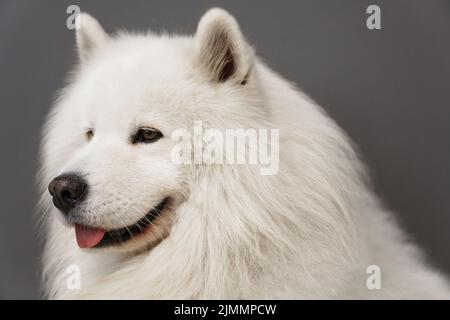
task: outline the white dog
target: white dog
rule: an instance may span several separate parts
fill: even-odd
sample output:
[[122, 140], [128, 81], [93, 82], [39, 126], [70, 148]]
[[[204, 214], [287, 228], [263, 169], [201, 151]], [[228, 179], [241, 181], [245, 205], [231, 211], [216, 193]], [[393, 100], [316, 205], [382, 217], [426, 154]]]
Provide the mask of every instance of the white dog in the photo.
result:
[[[446, 279], [423, 262], [416, 247], [409, 243], [372, 191], [363, 166], [345, 133], [310, 99], [262, 63], [253, 53], [234, 18], [222, 9], [212, 9], [202, 17], [194, 36], [145, 35], [121, 33], [113, 37], [108, 36], [95, 19], [86, 14], [80, 15], [81, 27], [76, 34], [80, 63], [69, 85], [63, 90], [45, 126], [42, 150], [42, 200], [40, 205], [46, 241], [43, 263], [44, 290], [49, 298], [310, 298], [340, 299], [357, 298], [449, 298], [450, 290]], [[173, 160], [173, 151], [178, 142], [171, 138], [172, 133], [181, 128], [189, 129], [199, 120], [208, 128], [223, 130], [237, 128], [279, 129], [279, 147], [272, 145], [273, 150], [279, 150], [279, 168], [275, 174], [263, 175], [256, 164], [178, 163]], [[73, 277], [78, 275], [80, 283], [74, 287]]]

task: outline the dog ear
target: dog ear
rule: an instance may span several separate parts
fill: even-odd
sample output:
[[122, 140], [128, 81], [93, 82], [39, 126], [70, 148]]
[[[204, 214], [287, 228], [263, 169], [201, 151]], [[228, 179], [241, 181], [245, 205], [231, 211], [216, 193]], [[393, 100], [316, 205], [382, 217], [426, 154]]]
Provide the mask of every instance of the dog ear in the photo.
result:
[[224, 82], [233, 79], [242, 84], [245, 84], [248, 78], [253, 58], [253, 54], [252, 50], [245, 40], [237, 22], [229, 13], [222, 9], [215, 8], [210, 10], [200, 19], [195, 36], [196, 46], [196, 54], [197, 64], [206, 71], [210, 79], [217, 82]]
[[77, 23], [79, 27], [76, 30], [76, 40], [79, 58], [82, 63], [86, 62], [89, 58], [93, 51], [107, 41], [109, 37], [108, 35], [96, 19], [86, 13], [80, 13], [76, 19], [80, 19]]

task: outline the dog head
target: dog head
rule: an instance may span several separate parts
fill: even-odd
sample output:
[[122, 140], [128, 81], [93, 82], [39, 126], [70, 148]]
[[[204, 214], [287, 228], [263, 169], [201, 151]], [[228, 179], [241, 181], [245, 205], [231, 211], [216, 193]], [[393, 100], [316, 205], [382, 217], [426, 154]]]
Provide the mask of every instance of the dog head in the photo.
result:
[[192, 174], [189, 167], [173, 162], [172, 151], [177, 142], [170, 138], [173, 132], [181, 128], [190, 128], [196, 120], [203, 120], [207, 125], [220, 128], [239, 126], [240, 121], [253, 121], [262, 111], [257, 108], [257, 78], [252, 70], [253, 54], [233, 17], [221, 9], [212, 9], [203, 16], [193, 37], [119, 34], [111, 38], [95, 19], [86, 14], [80, 14], [81, 26], [76, 35], [80, 64], [72, 82], [64, 91], [49, 119], [44, 144], [44, 161], [49, 183], [48, 189], [54, 204], [67, 224], [75, 227], [77, 241], [80, 247], [96, 248], [105, 247], [132, 250], [153, 246], [169, 234], [177, 214], [177, 208], [189, 196]]

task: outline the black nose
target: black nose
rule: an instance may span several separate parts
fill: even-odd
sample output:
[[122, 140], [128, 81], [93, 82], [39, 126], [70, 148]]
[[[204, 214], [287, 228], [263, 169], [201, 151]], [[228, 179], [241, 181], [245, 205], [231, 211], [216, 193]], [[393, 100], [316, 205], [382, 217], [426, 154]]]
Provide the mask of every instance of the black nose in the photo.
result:
[[78, 203], [82, 201], [85, 197], [87, 193], [87, 183], [79, 176], [75, 174], [64, 174], [57, 177], [50, 182], [48, 189], [53, 198], [53, 202], [55, 206], [65, 214], [66, 214]]

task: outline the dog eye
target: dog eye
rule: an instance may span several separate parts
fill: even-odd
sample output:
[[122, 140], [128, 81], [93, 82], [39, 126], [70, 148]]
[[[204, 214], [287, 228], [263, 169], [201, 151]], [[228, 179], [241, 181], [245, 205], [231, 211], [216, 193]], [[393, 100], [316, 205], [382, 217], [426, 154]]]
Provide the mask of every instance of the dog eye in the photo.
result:
[[88, 140], [91, 140], [93, 138], [94, 134], [94, 133], [93, 129], [89, 129], [87, 130], [86, 130], [85, 134]]
[[150, 128], [140, 128], [132, 138], [132, 142], [133, 144], [138, 143], [151, 143], [155, 142], [161, 138], [163, 137], [162, 133], [156, 129]]

